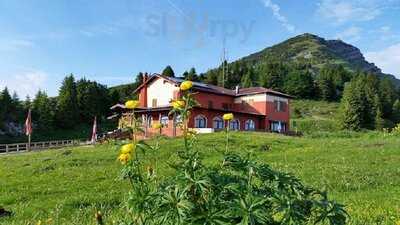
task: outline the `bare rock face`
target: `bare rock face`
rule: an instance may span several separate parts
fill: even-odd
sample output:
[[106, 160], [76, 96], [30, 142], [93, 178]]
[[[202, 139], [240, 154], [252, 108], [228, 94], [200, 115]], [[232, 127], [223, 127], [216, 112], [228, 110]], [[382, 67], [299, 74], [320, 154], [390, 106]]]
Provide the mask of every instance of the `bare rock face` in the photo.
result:
[[335, 54], [339, 57], [346, 61], [351, 62], [354, 64], [359, 65], [359, 69], [360, 69], [367, 72], [378, 73], [382, 73], [381, 69], [377, 67], [374, 63], [371, 63], [367, 62], [365, 58], [359, 49], [355, 47], [340, 40], [329, 40], [327, 41], [326, 41], [328, 48]]

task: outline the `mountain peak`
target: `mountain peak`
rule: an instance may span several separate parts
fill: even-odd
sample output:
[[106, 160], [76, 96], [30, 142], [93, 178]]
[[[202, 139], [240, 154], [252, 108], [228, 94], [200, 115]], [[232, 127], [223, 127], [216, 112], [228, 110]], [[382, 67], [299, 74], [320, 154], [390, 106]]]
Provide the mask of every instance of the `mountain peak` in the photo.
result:
[[368, 62], [358, 48], [339, 39], [333, 40], [327, 40], [314, 34], [308, 33], [304, 33], [288, 39], [282, 42], [240, 59], [239, 61], [244, 61], [254, 65], [264, 64], [270, 61], [277, 61], [287, 63], [306, 62], [310, 64], [313, 71], [317, 74], [320, 69], [327, 65], [340, 65], [350, 71], [362, 71], [375, 74], [380, 77], [386, 77], [393, 80], [397, 84], [400, 86], [400, 80], [397, 80], [393, 75], [385, 74], [373, 63]]

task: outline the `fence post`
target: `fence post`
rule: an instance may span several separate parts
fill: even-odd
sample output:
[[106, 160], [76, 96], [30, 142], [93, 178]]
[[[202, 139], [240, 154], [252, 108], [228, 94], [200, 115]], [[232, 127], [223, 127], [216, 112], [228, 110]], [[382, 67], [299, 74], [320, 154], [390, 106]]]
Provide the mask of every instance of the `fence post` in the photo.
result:
[[9, 146], [10, 145], [6, 144], [6, 153], [10, 152], [9, 151]]
[[19, 144], [16, 145], [17, 151], [18, 153], [19, 151]]

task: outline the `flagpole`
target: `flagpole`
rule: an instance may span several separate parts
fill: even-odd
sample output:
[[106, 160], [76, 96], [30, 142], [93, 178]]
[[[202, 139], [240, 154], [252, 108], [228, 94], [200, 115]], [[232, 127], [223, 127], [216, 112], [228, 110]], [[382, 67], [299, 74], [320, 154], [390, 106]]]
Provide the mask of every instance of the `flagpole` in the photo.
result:
[[28, 137], [28, 151], [32, 150], [31, 149], [31, 134], [29, 134]]
[[92, 135], [91, 140], [92, 144], [95, 145], [97, 140], [97, 116], [95, 116], [94, 119], [92, 131]]
[[26, 150], [29, 151], [31, 150], [31, 140], [32, 126], [31, 109], [29, 109], [27, 117], [25, 123], [25, 133], [28, 137], [28, 145]]

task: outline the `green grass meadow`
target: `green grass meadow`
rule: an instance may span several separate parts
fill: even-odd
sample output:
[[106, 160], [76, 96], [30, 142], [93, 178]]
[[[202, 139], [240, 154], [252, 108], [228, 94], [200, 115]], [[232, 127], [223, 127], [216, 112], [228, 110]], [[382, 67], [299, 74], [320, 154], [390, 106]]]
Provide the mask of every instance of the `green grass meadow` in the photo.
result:
[[[362, 133], [333, 133], [321, 135], [308, 135], [304, 137], [290, 137], [265, 133], [256, 133], [234, 132], [231, 136], [231, 150], [243, 154], [252, 153], [255, 159], [269, 164], [276, 169], [292, 173], [298, 177], [306, 184], [329, 192], [331, 198], [345, 204], [351, 218], [348, 224], [385, 224], [394, 225], [400, 221], [400, 137], [384, 135], [376, 132]], [[0, 205], [14, 213], [11, 217], [0, 217], [0, 224], [36, 224], [40, 220], [44, 224], [95, 224], [94, 213], [99, 209], [104, 215], [106, 224], [111, 224], [126, 212], [121, 206], [128, 190], [128, 183], [119, 179], [120, 164], [116, 160], [118, 150], [109, 145], [72, 148], [0, 156]], [[161, 178], [173, 172], [166, 163], [176, 160], [176, 151], [183, 146], [181, 139], [161, 139], [161, 148], [157, 153], [147, 153], [147, 162], [156, 162], [157, 175]], [[197, 147], [201, 152], [205, 164], [214, 164], [218, 162], [224, 147], [224, 133], [199, 135]]]

